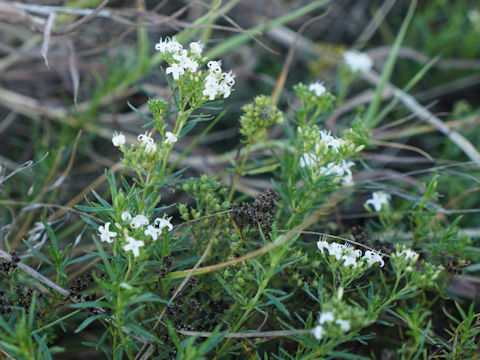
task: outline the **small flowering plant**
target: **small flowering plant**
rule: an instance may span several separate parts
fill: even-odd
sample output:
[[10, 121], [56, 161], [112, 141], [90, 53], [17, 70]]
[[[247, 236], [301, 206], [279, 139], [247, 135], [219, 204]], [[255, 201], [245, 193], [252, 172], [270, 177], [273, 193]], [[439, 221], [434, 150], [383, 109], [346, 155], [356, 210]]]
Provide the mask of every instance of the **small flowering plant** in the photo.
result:
[[[371, 357], [370, 341], [401, 326], [402, 342], [397, 349], [406, 358], [416, 358], [423, 354], [423, 343], [434, 335], [430, 330], [431, 306], [444, 292], [448, 276], [438, 260], [442, 256], [461, 253], [468, 240], [459, 236], [455, 221], [446, 228], [431, 205], [437, 198], [435, 181], [428, 185], [424, 194], [410, 197], [405, 215], [399, 215], [395, 207], [399, 191], [390, 191], [387, 186], [361, 180], [369, 169], [365, 152], [371, 144], [371, 129], [359, 117], [336, 128], [329, 128], [326, 120], [342, 101], [341, 88], [334, 94], [331, 85], [318, 80], [294, 85], [290, 108], [266, 95], [258, 95], [242, 107], [238, 122], [238, 148], [215, 159], [229, 167], [215, 176], [202, 173], [209, 160], [195, 156], [193, 161], [182, 163], [192, 147], [185, 145], [187, 133], [200, 121], [212, 119], [203, 112], [213, 101], [217, 106], [230, 97], [235, 88], [236, 73], [222, 70], [222, 61], [204, 57], [205, 45], [198, 40], [183, 45], [174, 37], [161, 39], [153, 46], [160, 56], [171, 97], [148, 99], [148, 115], [130, 106], [147, 124], [134, 135], [112, 130], [111, 141], [125, 168], [122, 174], [105, 171], [109, 189], [103, 197], [93, 191], [95, 200], [77, 208], [92, 228], [96, 250], [90, 250], [81, 258], [72, 260], [59, 250], [50, 223], [38, 223], [31, 239], [51, 238], [50, 252], [55, 260], [51, 268], [57, 272], [57, 282], [65, 286], [66, 264], [94, 259], [95, 267], [86, 286], [75, 285], [70, 292], [62, 288], [56, 290], [81, 318], [77, 333], [98, 322], [106, 329], [90, 345], [102, 350], [107, 358], [206, 359], [251, 358], [269, 353], [273, 347], [280, 349], [274, 357], [298, 359], [353, 358], [359, 351]], [[350, 81], [372, 70], [373, 62], [366, 54], [346, 52], [338, 71]], [[362, 226], [350, 224], [348, 215], [362, 213]], [[12, 255], [10, 262], [2, 266], [9, 271], [20, 260]], [[56, 320], [44, 325], [47, 330], [56, 325]], [[257, 341], [244, 340], [251, 337], [262, 339]]]

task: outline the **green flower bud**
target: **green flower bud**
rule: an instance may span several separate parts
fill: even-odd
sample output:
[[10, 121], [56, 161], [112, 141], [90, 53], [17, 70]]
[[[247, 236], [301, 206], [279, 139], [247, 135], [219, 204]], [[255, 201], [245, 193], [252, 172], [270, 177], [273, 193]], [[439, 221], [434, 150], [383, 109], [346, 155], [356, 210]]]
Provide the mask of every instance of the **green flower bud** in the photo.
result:
[[155, 119], [155, 120], [160, 121], [163, 117], [168, 111], [168, 104], [165, 100], [161, 99], [149, 99], [147, 103], [149, 109], [152, 113]]

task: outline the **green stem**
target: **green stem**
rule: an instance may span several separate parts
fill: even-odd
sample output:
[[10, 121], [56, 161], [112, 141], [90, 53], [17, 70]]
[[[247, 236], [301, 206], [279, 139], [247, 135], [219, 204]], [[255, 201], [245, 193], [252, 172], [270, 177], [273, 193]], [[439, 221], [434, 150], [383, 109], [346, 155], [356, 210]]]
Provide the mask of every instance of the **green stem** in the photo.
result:
[[235, 178], [230, 191], [228, 199], [231, 203], [233, 197], [236, 187], [245, 167], [246, 161], [248, 157], [250, 152], [251, 143], [252, 142], [248, 143], [240, 165], [237, 169]]
[[[249, 302], [246, 309], [239, 320], [237, 321], [235, 325], [231, 330], [232, 334], [233, 333], [237, 332], [247, 318], [250, 313], [254, 310], [257, 305], [260, 298], [273, 275], [275, 269], [278, 264], [278, 258], [276, 257], [271, 264], [270, 269], [266, 276], [260, 285], [255, 295]], [[213, 359], [217, 359], [227, 347], [232, 339], [228, 338], [217, 353], [216, 357]]]

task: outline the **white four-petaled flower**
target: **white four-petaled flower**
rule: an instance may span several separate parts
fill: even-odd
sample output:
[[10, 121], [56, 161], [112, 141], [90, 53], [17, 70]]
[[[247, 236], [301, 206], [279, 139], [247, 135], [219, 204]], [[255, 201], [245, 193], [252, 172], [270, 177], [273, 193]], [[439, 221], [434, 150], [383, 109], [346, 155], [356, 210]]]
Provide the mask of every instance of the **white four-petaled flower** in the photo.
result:
[[181, 51], [183, 48], [183, 46], [179, 43], [176, 41], [175, 37], [172, 37], [172, 38], [168, 43], [166, 47], [166, 49], [168, 52], [175, 53]]
[[218, 73], [217, 74], [221, 72], [221, 62], [220, 60], [216, 61], [212, 60], [207, 63], [207, 67], [214, 73]]
[[176, 143], [178, 139], [177, 135], [170, 132], [166, 132], [165, 137], [166, 137], [165, 144], [172, 144]]
[[404, 249], [399, 252], [397, 249], [396, 254], [397, 257], [402, 257], [402, 256], [415, 262], [418, 260], [419, 256], [420, 255], [416, 252], [410, 249]]
[[143, 233], [147, 236], [151, 236], [153, 241], [156, 241], [159, 235], [160, 236], [162, 232], [162, 230], [158, 228], [157, 228], [152, 225], [148, 225], [147, 229]]
[[166, 227], [167, 227], [170, 232], [173, 228], [173, 226], [170, 222], [172, 218], [173, 217], [169, 217], [167, 220], [166, 217], [168, 215], [164, 214], [162, 218], [157, 218], [154, 220], [154, 224], [159, 227], [160, 231], [161, 230]]
[[198, 42], [191, 42], [189, 45], [190, 49], [195, 55], [200, 56], [201, 56], [203, 49], [205, 45], [201, 42], [200, 41]]
[[338, 179], [342, 180], [343, 185], [349, 185], [353, 183], [353, 177], [350, 168], [355, 165], [353, 162], [349, 161], [342, 160], [338, 165], [333, 162], [328, 163], [325, 167], [320, 168], [319, 173], [328, 176], [332, 176]]
[[130, 213], [128, 212], [130, 211], [123, 211], [121, 214], [121, 220], [123, 221], [127, 221], [131, 220], [132, 217]]
[[320, 130], [319, 133], [321, 139], [325, 144], [327, 147], [331, 147], [332, 148], [338, 153], [338, 148], [343, 144], [343, 140], [332, 135], [331, 135], [330, 131], [322, 130]]
[[370, 250], [367, 250], [365, 253], [364, 258], [369, 266], [371, 266], [374, 264], [378, 262], [380, 265], [380, 267], [383, 267], [385, 265], [384, 261], [382, 257], [378, 252]]
[[166, 68], [166, 74], [172, 74], [174, 80], [178, 80], [180, 75], [186, 74], [185, 73], [184, 69], [180, 64], [176, 63], [173, 63], [171, 66]]
[[227, 73], [223, 73], [222, 76], [223, 79], [227, 85], [231, 87], [232, 86], [235, 84], [235, 80], [236, 74], [231, 71], [231, 70]]
[[314, 93], [318, 97], [322, 96], [325, 92], [326, 94], [326, 89], [323, 84], [323, 82], [316, 82], [311, 84], [310, 83], [308, 90]]
[[377, 212], [381, 210], [383, 205], [388, 203], [391, 197], [391, 195], [382, 191], [378, 191], [380, 192], [373, 192], [372, 194], [372, 198], [366, 201], [365, 204], [368, 205], [372, 205]]
[[149, 137], [147, 132], [144, 134], [142, 134], [138, 136], [139, 141], [140, 141], [145, 144], [145, 150], [148, 154], [149, 153], [153, 151], [156, 151], [157, 148], [153, 138]]
[[319, 325], [312, 329], [312, 333], [314, 337], [318, 340], [321, 340], [323, 336], [325, 331], [323, 327]]
[[345, 332], [349, 331], [351, 328], [350, 322], [347, 320], [338, 319], [334, 322], [339, 325], [340, 325], [341, 330]]
[[167, 37], [164, 41], [161, 37], [159, 41], [156, 45], [155, 43], [155, 50], [159, 51], [163, 53], [167, 50], [167, 47], [169, 40]]
[[137, 257], [139, 254], [139, 248], [145, 245], [144, 244], [144, 243], [131, 237], [127, 237], [126, 242], [127, 240], [127, 244], [122, 248], [126, 251], [132, 251], [134, 255], [134, 257]]
[[125, 136], [121, 131], [120, 133], [114, 132], [112, 139], [112, 142], [115, 147], [117, 147], [121, 145], [124, 145], [126, 140], [125, 137]]
[[99, 225], [98, 230], [100, 234], [100, 238], [102, 242], [112, 243], [113, 242], [113, 238], [117, 235], [115, 232], [109, 231], [110, 222], [106, 222], [104, 226], [100, 226]]
[[141, 215], [136, 215], [130, 222], [130, 226], [134, 229], [144, 226], [149, 224], [148, 218], [146, 216], [139, 214]]
[[319, 320], [319, 323], [323, 325], [324, 323], [328, 322], [332, 322], [335, 320], [333, 312], [327, 311], [329, 312], [325, 312], [321, 313]]
[[373, 66], [373, 61], [367, 54], [356, 51], [347, 51], [343, 54], [343, 58], [345, 63], [351, 72], [359, 72], [364, 73], [370, 71]]

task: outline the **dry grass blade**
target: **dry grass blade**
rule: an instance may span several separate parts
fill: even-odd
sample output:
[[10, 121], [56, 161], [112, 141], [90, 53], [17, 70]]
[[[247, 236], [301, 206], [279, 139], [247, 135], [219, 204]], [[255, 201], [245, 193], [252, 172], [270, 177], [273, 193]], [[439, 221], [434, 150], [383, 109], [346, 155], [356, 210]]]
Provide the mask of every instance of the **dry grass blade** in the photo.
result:
[[[294, 335], [307, 334], [311, 333], [311, 330], [301, 329], [294, 330], [282, 330], [259, 332], [254, 332], [232, 333], [228, 333], [224, 336], [227, 338], [266, 338], [283, 337], [290, 336]], [[212, 336], [212, 332], [204, 332], [190, 331], [178, 330], [177, 332], [181, 334], [189, 336], [208, 337]]]
[[370, 143], [373, 145], [377, 145], [402, 149], [413, 151], [418, 153], [422, 155], [431, 161], [434, 161], [434, 158], [428, 154], [428, 153], [421, 149], [420, 148], [408, 145], [390, 142], [387, 142], [375, 140], [371, 140]]
[[77, 101], [78, 94], [79, 88], [79, 73], [78, 68], [77, 57], [74, 46], [71, 40], [70, 39], [66, 39], [66, 43], [69, 50], [69, 70], [72, 81], [73, 88], [73, 92], [74, 94], [73, 99], [75, 106], [78, 106]]
[[293, 41], [290, 45], [289, 50], [280, 75], [278, 78], [274, 88], [272, 92], [272, 104], [277, 104], [282, 90], [284, 86], [288, 73], [291, 64], [293, 59], [297, 42], [301, 36], [301, 35], [307, 28], [310, 24], [323, 18], [328, 15], [331, 8], [330, 5], [323, 14], [315, 17], [311, 19], [302, 25], [298, 31]]
[[[449, 127], [437, 117], [420, 104], [410, 95], [404, 92], [390, 83], [386, 83], [384, 91], [390, 92], [395, 96], [408, 108], [422, 120], [426, 122], [448, 137], [455, 144], [473, 161], [480, 167], [480, 154], [472, 144], [463, 136]], [[364, 78], [376, 86], [380, 81], [379, 75], [372, 71], [364, 74]]]
[[44, 59], [46, 66], [49, 67], [48, 58], [47, 58], [51, 35], [55, 21], [56, 17], [56, 13], [51, 13], [49, 14], [43, 33], [43, 39], [41, 51], [42, 56]]

